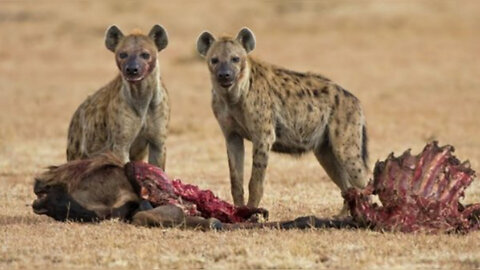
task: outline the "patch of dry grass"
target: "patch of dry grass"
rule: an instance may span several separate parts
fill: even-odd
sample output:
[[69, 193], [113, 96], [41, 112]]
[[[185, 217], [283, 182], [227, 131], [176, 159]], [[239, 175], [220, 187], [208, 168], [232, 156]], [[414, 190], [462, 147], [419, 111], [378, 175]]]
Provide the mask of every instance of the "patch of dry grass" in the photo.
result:
[[[0, 204], [0, 269], [97, 267], [174, 268], [342, 268], [351, 267], [367, 269], [441, 268], [470, 269], [480, 267], [479, 233], [464, 235], [413, 235], [342, 230], [279, 231], [275, 230], [243, 231], [222, 233], [138, 228], [115, 221], [92, 224], [59, 223], [33, 214], [29, 205], [33, 199], [32, 176], [46, 166], [64, 162], [67, 127], [71, 116], [81, 101], [116, 74], [113, 57], [103, 46], [103, 33], [108, 25], [115, 23], [125, 30], [141, 27], [146, 31], [155, 23], [162, 23], [169, 32], [170, 45], [161, 55], [162, 74], [171, 96], [172, 106], [171, 134], [168, 140], [168, 171], [170, 175], [215, 191], [223, 198], [230, 198], [227, 163], [223, 139], [210, 108], [210, 84], [206, 67], [196, 56], [194, 45], [197, 36], [204, 28], [216, 33], [234, 33], [243, 26], [249, 26], [256, 34], [258, 43], [254, 54], [265, 60], [299, 70], [318, 71], [337, 81], [360, 98], [366, 112], [370, 137], [371, 162], [384, 158], [391, 151], [400, 152], [410, 147], [417, 153], [428, 140], [435, 139], [455, 145], [458, 157], [470, 160], [474, 169], [480, 168], [480, 141], [478, 123], [480, 109], [480, 50], [480, 4], [476, 1], [373, 1], [164, 1], [147, 2], [119, 1], [82, 1], [68, 2], [56, 1], [7, 1], [0, 3]], [[342, 203], [339, 192], [311, 155], [297, 159], [273, 154], [268, 170], [263, 206], [270, 209], [272, 219], [276, 220], [311, 214], [326, 216], [336, 213]], [[467, 193], [466, 202], [480, 201], [480, 183], [475, 181]], [[252, 159], [247, 157], [247, 173]]]

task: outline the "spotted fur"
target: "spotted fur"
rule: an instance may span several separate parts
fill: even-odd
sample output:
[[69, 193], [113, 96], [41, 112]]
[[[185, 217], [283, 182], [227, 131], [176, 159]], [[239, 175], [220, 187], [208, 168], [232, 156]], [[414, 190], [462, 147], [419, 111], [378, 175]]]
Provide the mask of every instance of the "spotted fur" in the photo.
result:
[[[137, 31], [125, 37], [120, 30], [113, 25], [107, 32], [106, 39], [106, 46], [115, 53], [117, 65], [121, 73], [116, 78], [84, 101], [76, 111], [72, 118], [68, 133], [67, 160], [85, 159], [106, 151], [111, 151], [124, 162], [131, 160], [144, 160], [148, 151], [148, 161], [153, 164], [165, 169], [166, 155], [166, 148], [165, 144], [169, 120], [169, 102], [167, 90], [161, 80], [158, 56], [158, 52], [167, 46], [167, 38], [165, 30], [160, 25], [155, 25], [148, 36]], [[138, 68], [138, 72], [132, 75], [127, 69], [132, 65]]]
[[312, 151], [329, 176], [343, 192], [351, 187], [364, 187], [367, 181], [369, 171], [367, 163], [367, 138], [364, 115], [359, 101], [355, 96], [324, 76], [318, 74], [293, 71], [255, 59], [247, 54], [255, 47], [255, 38], [250, 30], [243, 28], [235, 38], [225, 37], [215, 39], [212, 34], [205, 32], [198, 39], [197, 48], [207, 61], [211, 76], [212, 86], [212, 107], [226, 140], [233, 199], [236, 205], [244, 205], [243, 179], [244, 159], [244, 138], [253, 142], [253, 160], [251, 178], [249, 184], [249, 193], [248, 206], [258, 207], [263, 195], [263, 183], [270, 150], [283, 153], [297, 155]]

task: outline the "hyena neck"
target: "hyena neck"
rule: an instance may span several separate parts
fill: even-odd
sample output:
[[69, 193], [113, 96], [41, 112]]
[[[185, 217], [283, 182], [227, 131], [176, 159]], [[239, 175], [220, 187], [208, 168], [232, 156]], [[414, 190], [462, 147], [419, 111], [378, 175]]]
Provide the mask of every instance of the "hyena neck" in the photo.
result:
[[132, 83], [127, 81], [122, 77], [122, 87], [121, 91], [124, 97], [127, 102], [138, 114], [143, 115], [149, 107], [151, 102], [156, 102], [161, 99], [161, 93], [160, 72], [158, 62], [153, 71], [144, 78], [140, 82], [136, 82]]
[[217, 89], [216, 94], [222, 97], [228, 104], [232, 105], [237, 104], [242, 102], [248, 92], [250, 88], [250, 64], [248, 60], [240, 73], [239, 78], [236, 83], [227, 90], [223, 89], [219, 86], [215, 87], [214, 90]]

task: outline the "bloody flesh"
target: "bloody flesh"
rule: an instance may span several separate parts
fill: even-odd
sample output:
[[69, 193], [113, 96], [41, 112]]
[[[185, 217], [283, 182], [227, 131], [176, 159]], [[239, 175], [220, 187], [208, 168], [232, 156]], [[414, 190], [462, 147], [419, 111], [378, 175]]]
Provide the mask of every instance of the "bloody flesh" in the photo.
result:
[[[351, 222], [345, 223], [347, 227], [366, 227], [381, 231], [393, 231], [410, 232], [423, 231], [432, 233], [445, 232], [466, 232], [480, 229], [480, 204], [463, 205], [459, 201], [464, 196], [464, 192], [474, 179], [475, 173], [467, 162], [462, 163], [452, 154], [454, 150], [452, 146], [439, 147], [435, 141], [427, 145], [420, 154], [412, 156], [409, 150], [396, 158], [392, 153], [385, 161], [379, 162], [375, 165], [373, 180], [362, 190], [352, 188], [346, 191], [343, 195], [348, 205], [353, 218]], [[248, 222], [253, 215], [257, 213], [265, 216], [269, 213], [264, 209], [241, 207], [236, 207], [225, 201], [218, 198], [210, 190], [202, 190], [194, 185], [185, 184], [178, 180], [170, 180], [161, 169], [143, 162], [130, 162], [124, 167], [128, 177], [137, 188], [141, 197], [149, 201], [155, 206], [173, 204], [182, 208], [186, 214], [201, 216], [207, 218], [213, 217], [228, 223]], [[294, 227], [303, 226], [301, 220], [290, 221]], [[381, 205], [372, 202], [372, 195], [378, 195]], [[325, 226], [336, 220], [327, 220], [328, 222], [319, 222], [321, 228]], [[306, 227], [317, 226], [307, 222]], [[284, 224], [280, 222], [273, 225]]]
[[[479, 229], [480, 225], [478, 218], [480, 211], [480, 204], [475, 204], [464, 206], [459, 201], [464, 195], [464, 191], [472, 183], [475, 173], [467, 162], [461, 163], [452, 153], [455, 149], [450, 145], [439, 147], [435, 141], [427, 145], [419, 155], [412, 156], [409, 150], [396, 158], [392, 153], [384, 162], [379, 162], [375, 165], [373, 182], [371, 181], [364, 190], [349, 189], [344, 195], [349, 207], [353, 219], [360, 224], [371, 227], [376, 230], [382, 230], [408, 232], [422, 231], [431, 232], [465, 232]], [[371, 202], [371, 195], [377, 195], [382, 205]]]
[[266, 210], [261, 208], [237, 207], [225, 201], [220, 199], [209, 190], [203, 190], [194, 185], [182, 183], [180, 180], [170, 180], [166, 174], [159, 168], [147, 163], [138, 162], [130, 162], [125, 165], [125, 170], [128, 177], [137, 187], [139, 193], [142, 198], [149, 201], [154, 207], [167, 204], [173, 204], [182, 208], [187, 215], [200, 216], [207, 218], [216, 218], [222, 222], [231, 223], [246, 222], [253, 221], [254, 214], [259, 214], [266, 218], [268, 214]]

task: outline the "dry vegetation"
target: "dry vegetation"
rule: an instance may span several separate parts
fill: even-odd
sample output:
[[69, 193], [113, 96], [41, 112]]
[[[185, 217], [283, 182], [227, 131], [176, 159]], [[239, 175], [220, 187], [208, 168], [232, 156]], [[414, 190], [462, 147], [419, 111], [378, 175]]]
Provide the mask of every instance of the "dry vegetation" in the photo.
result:
[[[411, 147], [417, 153], [427, 141], [434, 139], [454, 145], [460, 158], [470, 160], [474, 169], [480, 170], [480, 141], [478, 119], [480, 112], [480, 3], [476, 1], [309, 1], [303, 2], [281, 1], [154, 1], [141, 3], [116, 1], [68, 1], [0, 1], [0, 269], [97, 267], [134, 268], [347, 268], [377, 269], [392, 268], [442, 268], [471, 269], [480, 267], [480, 233], [465, 235], [414, 235], [342, 230], [281, 231], [275, 230], [243, 231], [222, 233], [138, 228], [115, 221], [89, 225], [57, 222], [33, 214], [29, 205], [33, 199], [32, 176], [48, 165], [65, 161], [66, 133], [70, 117], [81, 101], [116, 74], [113, 56], [103, 46], [103, 34], [107, 26], [114, 23], [126, 30], [138, 27], [147, 30], [155, 23], [162, 23], [170, 33], [170, 46], [161, 54], [162, 74], [170, 92], [173, 110], [168, 148], [167, 170], [170, 175], [215, 191], [222, 197], [230, 199], [227, 162], [223, 138], [209, 107], [210, 96], [208, 71], [194, 51], [195, 38], [204, 28], [216, 33], [234, 33], [246, 24], [257, 34], [257, 57], [298, 70], [318, 71], [339, 82], [359, 97], [365, 108], [370, 136], [371, 164], [392, 151], [399, 152]], [[342, 206], [339, 192], [311, 155], [297, 159], [273, 154], [268, 171], [263, 207], [269, 208], [273, 221], [308, 214], [331, 216]], [[467, 194], [466, 202], [480, 201], [480, 181], [475, 181]]]

